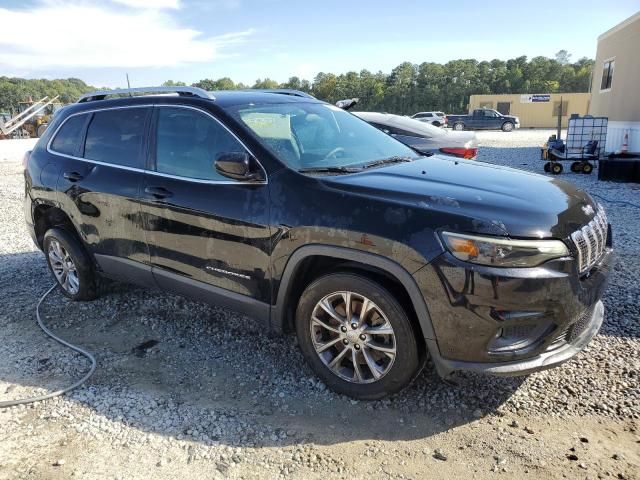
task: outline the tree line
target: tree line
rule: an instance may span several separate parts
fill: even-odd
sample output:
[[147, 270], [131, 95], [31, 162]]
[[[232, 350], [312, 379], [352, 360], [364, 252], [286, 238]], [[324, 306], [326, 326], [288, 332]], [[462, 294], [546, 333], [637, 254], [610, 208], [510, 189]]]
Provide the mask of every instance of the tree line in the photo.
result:
[[[361, 100], [357, 109], [389, 112], [399, 114], [412, 114], [418, 111], [440, 110], [449, 113], [467, 112], [470, 94], [568, 93], [589, 91], [594, 61], [585, 57], [571, 63], [569, 53], [562, 49], [552, 58], [540, 56], [529, 59], [525, 56], [507, 60], [478, 61], [474, 59], [453, 60], [446, 63], [425, 62], [418, 64], [403, 62], [388, 73], [381, 72], [373, 73], [367, 70], [355, 71], [339, 74], [321, 72], [311, 81], [293, 76], [283, 83], [267, 78], [259, 79], [252, 85], [237, 83], [228, 77], [201, 80], [191, 85], [208, 90], [228, 90], [254, 88], [290, 88], [308, 92], [320, 99], [333, 103], [341, 99], [357, 97]], [[60, 94], [63, 103], [75, 101], [81, 94], [94, 89], [78, 79], [56, 80], [30, 80], [0, 77], [0, 109], [7, 110], [30, 95], [35, 99], [40, 96]], [[169, 86], [187, 85], [183, 82], [168, 80], [162, 85]]]
[[0, 76], [0, 112], [9, 112], [15, 114], [18, 110], [19, 103], [27, 101], [31, 97], [35, 102], [46, 96], [52, 98], [59, 95], [59, 101], [64, 104], [75, 102], [83, 94], [96, 89], [88, 85], [82, 80], [75, 78], [49, 80], [47, 79], [34, 79], [12, 78], [4, 76]]

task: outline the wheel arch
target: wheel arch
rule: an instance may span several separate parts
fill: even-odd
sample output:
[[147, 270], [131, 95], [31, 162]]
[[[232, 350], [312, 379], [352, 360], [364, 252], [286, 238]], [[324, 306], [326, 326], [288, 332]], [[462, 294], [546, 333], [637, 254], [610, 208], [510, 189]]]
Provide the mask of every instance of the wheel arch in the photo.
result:
[[[352, 271], [368, 272], [392, 293], [406, 296], [412, 311], [407, 313], [413, 317], [422, 339], [420, 344], [424, 346], [424, 339], [435, 339], [434, 329], [423, 297], [412, 275], [400, 265], [394, 261], [376, 254], [340, 247], [325, 245], [308, 245], [299, 248], [290, 257], [284, 269], [277, 291], [275, 304], [271, 311], [271, 328], [274, 332], [283, 333], [292, 329], [297, 301], [309, 282], [330, 271]], [[394, 291], [387, 282], [396, 282], [396, 286], [401, 287], [402, 291]], [[312, 273], [311, 279], [306, 282], [300, 281], [308, 278], [309, 269], [320, 267]]]
[[69, 216], [61, 209], [57, 206], [45, 203], [37, 204], [33, 209], [33, 218], [35, 235], [38, 246], [42, 249], [43, 245], [44, 236], [47, 230], [54, 227], [61, 227], [80, 238], [76, 228]]

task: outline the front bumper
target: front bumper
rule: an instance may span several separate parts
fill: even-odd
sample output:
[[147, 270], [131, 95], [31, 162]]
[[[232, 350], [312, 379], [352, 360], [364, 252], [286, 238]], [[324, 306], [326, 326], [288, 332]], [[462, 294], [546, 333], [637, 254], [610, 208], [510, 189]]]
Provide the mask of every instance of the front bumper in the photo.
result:
[[576, 262], [571, 258], [558, 259], [535, 268], [506, 269], [480, 266], [462, 262], [445, 253], [413, 275], [424, 296], [434, 330], [434, 337], [426, 339], [432, 359], [440, 375], [446, 376], [455, 371], [472, 371], [495, 375], [519, 375], [549, 368], [566, 361], [582, 350], [599, 330], [603, 320], [604, 308], [601, 301], [614, 261], [613, 251], [609, 247], [587, 277], [578, 276]]
[[587, 345], [598, 332], [603, 322], [604, 316], [604, 307], [602, 301], [598, 301], [590, 315], [589, 321], [586, 328], [573, 340], [556, 349], [544, 352], [532, 358], [509, 362], [497, 363], [468, 362], [451, 360], [439, 358], [438, 372], [445, 376], [454, 371], [467, 371], [498, 376], [509, 376], [524, 375], [558, 366], [570, 359], [584, 349]]

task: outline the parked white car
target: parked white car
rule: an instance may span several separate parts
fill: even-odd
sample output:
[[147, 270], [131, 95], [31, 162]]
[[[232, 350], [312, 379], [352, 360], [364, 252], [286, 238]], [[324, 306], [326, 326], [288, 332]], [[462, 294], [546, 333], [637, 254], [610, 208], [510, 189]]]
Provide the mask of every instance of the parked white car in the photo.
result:
[[446, 126], [447, 124], [447, 118], [444, 112], [438, 111], [432, 111], [428, 112], [419, 112], [410, 117], [419, 121], [431, 124], [437, 127]]
[[478, 142], [475, 133], [466, 131], [458, 132], [436, 127], [428, 123], [403, 116], [391, 114], [372, 112], [351, 112], [355, 115], [414, 149], [424, 154], [439, 153], [467, 159], [475, 159], [478, 151]]

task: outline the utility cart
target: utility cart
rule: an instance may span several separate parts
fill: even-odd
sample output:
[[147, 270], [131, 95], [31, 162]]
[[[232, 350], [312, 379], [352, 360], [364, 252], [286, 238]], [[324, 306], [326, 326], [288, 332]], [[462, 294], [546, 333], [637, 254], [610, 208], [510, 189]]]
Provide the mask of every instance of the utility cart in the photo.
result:
[[558, 174], [563, 172], [562, 161], [571, 161], [571, 172], [589, 174], [593, 172], [594, 162], [598, 160], [604, 152], [605, 147], [608, 121], [608, 117], [598, 117], [573, 115], [569, 118], [566, 141], [561, 139], [559, 133], [551, 136], [541, 150], [541, 159], [546, 162], [543, 171]]

